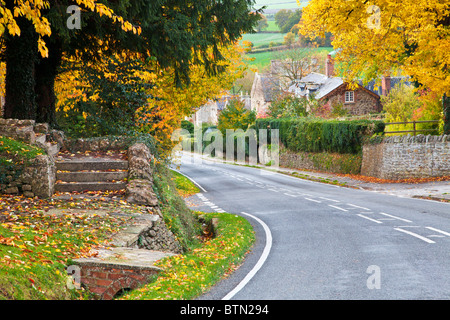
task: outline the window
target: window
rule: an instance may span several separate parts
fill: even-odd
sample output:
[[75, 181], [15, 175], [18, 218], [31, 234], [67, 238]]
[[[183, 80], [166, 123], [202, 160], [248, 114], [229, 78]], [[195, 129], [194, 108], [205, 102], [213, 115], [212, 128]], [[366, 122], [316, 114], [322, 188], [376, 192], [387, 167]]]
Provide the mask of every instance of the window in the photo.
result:
[[353, 103], [355, 102], [354, 95], [354, 91], [346, 91], [345, 94], [345, 103]]

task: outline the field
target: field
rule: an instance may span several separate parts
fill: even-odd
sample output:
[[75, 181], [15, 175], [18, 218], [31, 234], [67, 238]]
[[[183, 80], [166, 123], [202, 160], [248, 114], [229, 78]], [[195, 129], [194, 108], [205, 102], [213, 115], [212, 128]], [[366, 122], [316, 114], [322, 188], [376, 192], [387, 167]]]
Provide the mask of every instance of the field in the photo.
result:
[[277, 33], [256, 33], [254, 34], [247, 34], [243, 35], [243, 40], [252, 42], [254, 46], [254, 48], [258, 48], [259, 47], [264, 46], [268, 47], [271, 42], [278, 44], [276, 45], [281, 45], [284, 41], [284, 36], [287, 34]]
[[[267, 51], [269, 52], [255, 53], [249, 53], [247, 57], [254, 58], [254, 60], [249, 63], [252, 67], [258, 68], [258, 72], [263, 72], [265, 67], [266, 68], [271, 65], [270, 64], [271, 60], [276, 59], [276, 55], [280, 54], [278, 53], [280, 52]], [[314, 49], [310, 49], [316, 51], [317, 54], [326, 53], [333, 51], [333, 47], [322, 47]]]

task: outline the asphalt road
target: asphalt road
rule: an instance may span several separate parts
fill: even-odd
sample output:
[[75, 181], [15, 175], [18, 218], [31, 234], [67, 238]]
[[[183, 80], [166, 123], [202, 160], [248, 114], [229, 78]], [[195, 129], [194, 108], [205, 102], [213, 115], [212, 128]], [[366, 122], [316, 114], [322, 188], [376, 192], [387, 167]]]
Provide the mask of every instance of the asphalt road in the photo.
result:
[[245, 216], [255, 228], [257, 239], [255, 246], [241, 267], [231, 276], [221, 282], [199, 299], [276, 300], [325, 300], [416, 299], [433, 300], [450, 298], [450, 204], [417, 199], [405, 198], [309, 181], [255, 168], [225, 164], [184, 155], [178, 170], [202, 186], [203, 192], [189, 199], [201, 210], [233, 213]]

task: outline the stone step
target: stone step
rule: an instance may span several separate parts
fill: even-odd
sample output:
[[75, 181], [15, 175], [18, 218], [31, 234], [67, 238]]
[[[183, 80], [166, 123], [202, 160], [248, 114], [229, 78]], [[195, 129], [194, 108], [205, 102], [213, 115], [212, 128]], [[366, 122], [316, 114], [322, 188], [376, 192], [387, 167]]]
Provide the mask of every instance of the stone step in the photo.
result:
[[60, 192], [75, 192], [96, 191], [115, 191], [122, 190], [126, 188], [127, 184], [126, 182], [75, 182], [71, 183], [55, 183], [55, 191]]
[[155, 266], [156, 261], [175, 255], [171, 253], [141, 249], [127, 248], [122, 248], [102, 249], [97, 250], [97, 256], [89, 258], [81, 258], [74, 260], [74, 264], [80, 268], [79, 279], [79, 285], [84, 284], [90, 292], [95, 293], [100, 300], [112, 300], [122, 289], [135, 289], [145, 284], [150, 282], [162, 271], [159, 267]]
[[107, 182], [124, 180], [129, 176], [127, 171], [102, 172], [79, 172], [73, 171], [71, 172], [57, 172], [56, 176], [56, 180], [67, 182]]
[[91, 171], [122, 170], [128, 170], [128, 161], [124, 160], [99, 159], [95, 158], [86, 158], [88, 159], [72, 160], [60, 160], [56, 162], [56, 169], [59, 171], [80, 171], [87, 170]]

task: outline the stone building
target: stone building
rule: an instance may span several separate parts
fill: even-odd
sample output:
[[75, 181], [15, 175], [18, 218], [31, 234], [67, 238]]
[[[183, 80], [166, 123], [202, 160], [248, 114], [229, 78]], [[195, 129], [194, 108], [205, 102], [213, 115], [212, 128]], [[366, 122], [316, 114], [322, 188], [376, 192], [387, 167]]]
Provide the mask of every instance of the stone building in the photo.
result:
[[381, 80], [381, 86], [376, 86], [376, 80], [370, 81], [367, 85], [363, 85], [361, 80], [354, 88], [343, 81], [342, 78], [334, 76], [334, 62], [331, 54], [329, 54], [325, 65], [325, 74], [312, 72], [301, 79], [297, 80], [289, 87], [287, 91], [299, 97], [309, 97], [313, 96], [325, 105], [331, 108], [340, 105], [347, 110], [350, 115], [363, 115], [371, 113], [378, 113], [382, 111], [382, 106], [380, 100], [380, 96], [388, 94], [392, 88], [403, 82], [410, 84], [405, 78], [399, 77], [383, 77]]
[[272, 102], [277, 94], [281, 92], [280, 83], [278, 78], [268, 74], [262, 74], [256, 73], [251, 93], [251, 109], [259, 114], [265, 112], [267, 112]]

